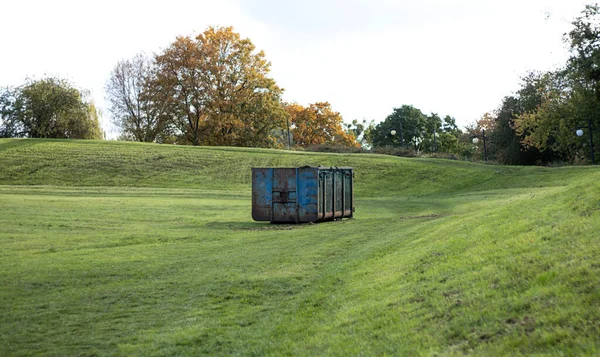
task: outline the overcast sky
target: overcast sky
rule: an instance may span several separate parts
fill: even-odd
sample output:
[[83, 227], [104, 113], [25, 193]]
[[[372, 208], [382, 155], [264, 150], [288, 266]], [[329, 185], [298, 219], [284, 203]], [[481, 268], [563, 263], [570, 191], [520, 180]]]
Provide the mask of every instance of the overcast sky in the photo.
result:
[[568, 54], [561, 36], [570, 29], [570, 23], [590, 1], [570, 0], [320, 0], [218, 0], [120, 1], [8, 0], [3, 3], [0, 18], [0, 86], [21, 84], [27, 77], [39, 79], [49, 75], [67, 78], [79, 87], [91, 90], [93, 98], [103, 112], [103, 125], [107, 130], [109, 121], [104, 94], [104, 85], [116, 63], [141, 51], [155, 53], [166, 47], [179, 35], [191, 35], [202, 32], [209, 26], [231, 26], [265, 52], [272, 65], [271, 75], [285, 90], [284, 99], [304, 104], [327, 100], [349, 123], [353, 118], [381, 121], [395, 108], [408, 103], [427, 113], [455, 116], [459, 125], [465, 126], [498, 107], [503, 97], [517, 90], [521, 76], [531, 70], [548, 70], [564, 64]]

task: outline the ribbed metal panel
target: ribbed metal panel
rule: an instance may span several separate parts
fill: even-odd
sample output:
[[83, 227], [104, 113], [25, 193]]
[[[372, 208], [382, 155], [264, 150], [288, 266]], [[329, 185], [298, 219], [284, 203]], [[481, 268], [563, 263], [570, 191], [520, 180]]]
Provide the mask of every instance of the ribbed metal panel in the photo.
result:
[[252, 168], [252, 218], [257, 221], [269, 221], [273, 223], [294, 223], [315, 222], [353, 217], [354, 208], [353, 183], [353, 168], [319, 167], [304, 166], [296, 168]]

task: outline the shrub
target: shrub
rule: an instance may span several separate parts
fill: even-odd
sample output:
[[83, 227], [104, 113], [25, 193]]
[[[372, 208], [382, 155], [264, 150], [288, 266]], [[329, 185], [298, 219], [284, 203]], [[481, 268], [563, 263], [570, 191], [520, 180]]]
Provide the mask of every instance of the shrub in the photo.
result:
[[380, 154], [397, 156], [406, 157], [415, 157], [419, 155], [411, 148], [404, 148], [389, 146], [384, 146], [382, 147], [376, 147], [371, 150], [372, 153]]
[[360, 147], [354, 147], [338, 145], [330, 144], [317, 144], [315, 145], [311, 145], [304, 148], [306, 151], [317, 152], [344, 153], [366, 153], [367, 151]]

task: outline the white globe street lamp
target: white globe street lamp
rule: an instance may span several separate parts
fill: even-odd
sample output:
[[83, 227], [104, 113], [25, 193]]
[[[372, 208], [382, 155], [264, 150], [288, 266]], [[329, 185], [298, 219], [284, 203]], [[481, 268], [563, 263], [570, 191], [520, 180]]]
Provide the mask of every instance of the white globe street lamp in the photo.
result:
[[403, 140], [402, 131], [402, 127], [400, 124], [399, 132], [394, 129], [392, 129], [390, 130], [390, 134], [392, 137], [392, 143], [395, 147], [394, 141], [395, 142], [394, 138], [398, 133], [398, 137], [400, 141], [400, 146], [403, 147]]
[[479, 139], [475, 137], [475, 138], [472, 139], [473, 144], [477, 144], [479, 140]]
[[[593, 137], [593, 133], [592, 133], [595, 129], [590, 119], [587, 120], [587, 125], [582, 128], [587, 128], [589, 132], [590, 142], [590, 150], [591, 154], [592, 164], [595, 165], [594, 148]], [[576, 130], [576, 135], [581, 138], [584, 134], [584, 132], [581, 127]]]

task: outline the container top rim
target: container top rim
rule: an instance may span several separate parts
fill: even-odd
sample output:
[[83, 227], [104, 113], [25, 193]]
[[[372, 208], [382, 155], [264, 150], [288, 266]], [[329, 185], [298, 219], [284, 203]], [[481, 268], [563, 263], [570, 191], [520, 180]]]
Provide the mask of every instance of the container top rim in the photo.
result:
[[351, 167], [345, 167], [339, 166], [341, 167], [333, 166], [318, 166], [304, 165], [306, 166], [288, 167], [253, 167], [250, 169], [292, 169], [305, 168], [326, 169], [338, 169], [353, 170], [353, 168]]

